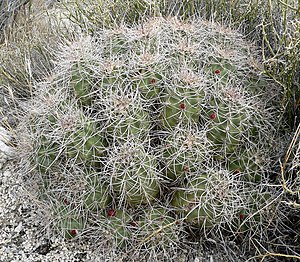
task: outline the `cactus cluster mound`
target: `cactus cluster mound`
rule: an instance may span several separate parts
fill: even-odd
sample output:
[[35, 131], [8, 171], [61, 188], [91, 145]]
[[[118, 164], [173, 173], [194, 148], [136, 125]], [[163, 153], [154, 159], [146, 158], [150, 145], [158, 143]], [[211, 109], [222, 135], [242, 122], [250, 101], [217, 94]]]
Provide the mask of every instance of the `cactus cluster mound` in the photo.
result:
[[231, 234], [252, 232], [263, 226], [272, 202], [272, 192], [266, 187], [272, 166], [272, 155], [276, 150], [276, 132], [275, 127], [277, 110], [274, 106], [274, 101], [279, 95], [279, 88], [258, 74], [256, 68], [255, 49], [238, 34], [219, 25], [200, 20], [185, 22], [173, 17], [165, 18], [153, 18], [135, 26], [100, 30], [91, 37], [83, 36], [63, 46], [56, 54], [56, 67], [51, 78], [37, 84], [35, 97], [27, 105], [28, 110], [21, 127], [23, 140], [19, 147], [27, 155], [28, 171], [40, 179], [40, 197], [52, 210], [51, 225], [66, 238], [93, 237], [119, 247], [165, 247], [180, 243], [181, 239], [189, 237], [190, 232], [214, 230]]

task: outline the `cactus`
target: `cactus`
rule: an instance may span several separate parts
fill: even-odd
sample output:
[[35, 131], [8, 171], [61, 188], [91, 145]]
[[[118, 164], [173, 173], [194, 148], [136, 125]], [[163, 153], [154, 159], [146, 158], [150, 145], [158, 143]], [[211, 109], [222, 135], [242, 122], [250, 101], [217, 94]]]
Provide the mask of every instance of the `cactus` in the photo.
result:
[[55, 223], [56, 229], [67, 239], [71, 239], [76, 237], [80, 234], [81, 234], [85, 227], [85, 222], [83, 218], [77, 214], [72, 211], [69, 207], [65, 205], [61, 205], [59, 206], [55, 205], [53, 208], [54, 213], [56, 218]]
[[[95, 103], [95, 107], [99, 113], [99, 118], [104, 122], [106, 134], [112, 139], [116, 138], [126, 140], [127, 136], [135, 136], [142, 139], [148, 134], [151, 127], [151, 122], [148, 103], [142, 99], [141, 94], [138, 93], [134, 86], [128, 86], [132, 83], [127, 83], [125, 80], [118, 84], [115, 80], [110, 79], [110, 81], [114, 81], [112, 84], [105, 87], [99, 92], [100, 97]], [[124, 89], [123, 86], [127, 86]]]
[[243, 150], [237, 154], [234, 154], [228, 158], [229, 163], [228, 164], [228, 170], [232, 171], [237, 174], [241, 176], [243, 180], [250, 182], [260, 182], [263, 178], [263, 172], [260, 171], [263, 170], [263, 167], [260, 167], [260, 162], [264, 163], [264, 160], [262, 160], [260, 155], [256, 152]]
[[99, 164], [101, 156], [103, 156], [103, 152], [105, 148], [103, 141], [103, 137], [99, 134], [98, 135], [97, 126], [93, 123], [85, 120], [84, 126], [80, 126], [75, 130], [71, 133], [67, 134], [66, 149], [67, 154], [69, 158], [73, 158], [77, 161], [81, 161], [95, 165]]
[[76, 96], [82, 104], [82, 105], [86, 106], [91, 105], [92, 101], [92, 97], [89, 95], [92, 89], [92, 83], [90, 83], [87, 72], [84, 69], [80, 63], [76, 64], [74, 64], [72, 68], [72, 79], [71, 84], [73, 85], [74, 91], [74, 92]]
[[86, 189], [86, 192], [83, 198], [84, 200], [84, 205], [87, 210], [90, 210], [94, 212], [99, 210], [103, 210], [104, 209], [111, 203], [112, 199], [109, 193], [110, 188], [108, 183], [102, 182], [97, 179], [97, 176], [95, 176], [88, 179], [90, 180]]
[[132, 235], [130, 222], [131, 223], [132, 222], [132, 218], [128, 213], [126, 210], [114, 209], [110, 209], [103, 213], [102, 216], [99, 222], [101, 226], [103, 229], [105, 238], [106, 238], [116, 246], [119, 247], [126, 247], [130, 242], [129, 240], [131, 235]]
[[106, 171], [111, 178], [111, 182], [114, 192], [120, 196], [120, 198], [130, 205], [135, 206], [143, 204], [148, 204], [154, 201], [159, 193], [159, 178], [157, 168], [157, 162], [155, 157], [145, 151], [141, 145], [136, 145], [128, 143], [113, 151], [108, 159], [107, 169]]
[[208, 63], [207, 68], [207, 69], [212, 76], [217, 78], [221, 83], [225, 84], [232, 79], [231, 75], [234, 75], [236, 72], [236, 66], [235, 66], [227, 59], [215, 57], [210, 58], [211, 61]]
[[228, 154], [233, 153], [236, 149], [240, 142], [244, 127], [245, 123], [246, 116], [243, 112], [243, 108], [231, 103], [231, 104], [216, 100], [210, 103], [211, 109], [207, 111], [207, 115], [209, 120], [209, 129], [207, 133], [208, 140], [211, 140], [217, 149], [220, 149]]
[[268, 205], [272, 207], [271, 202], [271, 196], [270, 192], [258, 192], [255, 190], [246, 193], [244, 207], [237, 211], [234, 218], [228, 226], [227, 226], [231, 232], [245, 232], [249, 231], [253, 228], [257, 227], [264, 222], [265, 218], [270, 210], [271, 210]]
[[160, 245], [164, 246], [168, 246], [172, 244], [172, 243], [176, 243], [178, 238], [177, 231], [178, 228], [176, 219], [170, 214], [165, 207], [153, 207], [153, 208], [145, 210], [140, 215], [138, 222], [138, 236], [141, 241], [145, 244], [152, 246]]
[[142, 95], [143, 98], [149, 100], [153, 100], [158, 99], [160, 95], [162, 92], [162, 80], [163, 76], [160, 73], [160, 72], [159, 68], [145, 68], [141, 67], [141, 68], [132, 73], [132, 78], [131, 78], [136, 87]]
[[[58, 51], [57, 70], [52, 80], [37, 86], [37, 97], [32, 99], [24, 125], [32, 151], [29, 158], [42, 175], [47, 185], [46, 192], [56, 200], [45, 198], [51, 205], [66, 196], [71, 200], [75, 214], [61, 218], [59, 226], [67, 238], [73, 237], [71, 230], [81, 230], [89, 224], [98, 226], [104, 237], [121, 249], [144, 241], [147, 248], [158, 244], [163, 249], [179, 241], [181, 232], [175, 221], [181, 221], [187, 231], [210, 229], [219, 232], [228, 229], [232, 233], [257, 229], [256, 219], [264, 219], [260, 214], [261, 206], [255, 206], [256, 198], [251, 200], [248, 191], [253, 195], [268, 191], [261, 190], [268, 177], [270, 155], [276, 148], [271, 149], [272, 139], [278, 137], [275, 128], [277, 110], [267, 87], [260, 87], [269, 83], [258, 75], [248, 59], [251, 49], [245, 41], [204, 21], [183, 22], [175, 18], [159, 18], [147, 20], [143, 25], [113, 29], [103, 29], [90, 38], [81, 38]], [[278, 95], [280, 89], [273, 89]]]
[[165, 166], [165, 172], [167, 177], [172, 180], [175, 180], [182, 177], [187, 173], [196, 171], [201, 165], [207, 155], [207, 148], [208, 144], [205, 140], [205, 133], [200, 130], [196, 128], [191, 128], [191, 130], [187, 129], [179, 130], [171, 132], [163, 139], [163, 154], [162, 158]]
[[187, 182], [178, 189], [174, 191], [173, 199], [172, 199], [171, 204], [179, 214], [181, 218], [193, 226], [204, 228], [211, 228], [221, 223], [227, 222], [231, 219], [227, 216], [231, 213], [235, 211], [235, 204], [240, 205], [239, 200], [239, 190], [242, 190], [240, 183], [226, 170], [209, 170], [209, 172], [205, 173], [194, 172], [189, 175]]
[[36, 157], [35, 161], [36, 161], [38, 167], [37, 167], [40, 172], [45, 173], [54, 163], [57, 157], [57, 153], [59, 152], [59, 147], [57, 144], [53, 143], [47, 142], [47, 139], [45, 137], [41, 137], [41, 144], [38, 148], [38, 149], [36, 153]]
[[204, 95], [203, 90], [199, 89], [192, 88], [176, 88], [169, 90], [167, 94], [164, 98], [164, 105], [163, 110], [161, 114], [161, 124], [163, 128], [168, 129], [172, 129], [177, 125], [181, 123], [185, 124], [192, 123], [198, 123], [201, 109], [201, 103], [203, 103]]
[[83, 225], [82, 221], [79, 220], [75, 218], [64, 218], [66, 219], [62, 220], [60, 225], [59, 225], [62, 230], [64, 230], [64, 236], [65, 238], [70, 239], [76, 237], [79, 233], [79, 231], [83, 229]]

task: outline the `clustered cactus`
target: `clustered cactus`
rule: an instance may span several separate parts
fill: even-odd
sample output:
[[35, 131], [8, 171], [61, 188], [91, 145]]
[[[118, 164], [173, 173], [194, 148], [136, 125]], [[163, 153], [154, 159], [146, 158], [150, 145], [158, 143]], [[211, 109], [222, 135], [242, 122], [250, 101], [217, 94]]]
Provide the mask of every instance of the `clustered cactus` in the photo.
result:
[[56, 68], [51, 78], [37, 85], [35, 98], [31, 101], [22, 131], [27, 133], [26, 143], [32, 145], [28, 160], [42, 179], [43, 186], [41, 197], [53, 210], [53, 226], [67, 238], [82, 236], [96, 228], [102, 232], [102, 238], [119, 247], [134, 246], [138, 243], [145, 246], [158, 245], [165, 247], [185, 236], [186, 228], [205, 230], [223, 229], [233, 234], [250, 231], [262, 224], [266, 213], [264, 207], [268, 206], [273, 196], [264, 186], [268, 179], [272, 153], [277, 150], [272, 143], [276, 137], [276, 131], [273, 127], [276, 120], [276, 109], [272, 106], [273, 98], [279, 94], [274, 85], [259, 75], [254, 66], [253, 48], [236, 33], [218, 25], [199, 20], [184, 22], [176, 18], [152, 18], [137, 26], [101, 30], [92, 37], [83, 37], [64, 46], [57, 54]]

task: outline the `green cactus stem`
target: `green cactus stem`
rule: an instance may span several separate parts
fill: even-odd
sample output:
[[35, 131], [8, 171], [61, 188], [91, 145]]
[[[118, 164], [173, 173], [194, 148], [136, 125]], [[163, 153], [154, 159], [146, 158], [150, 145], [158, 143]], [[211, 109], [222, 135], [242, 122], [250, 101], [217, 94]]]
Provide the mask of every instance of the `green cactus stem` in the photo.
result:
[[77, 214], [76, 214], [71, 210], [70, 206], [56, 206], [54, 210], [54, 212], [56, 216], [56, 229], [61, 232], [63, 236], [67, 239], [71, 239], [77, 237], [85, 228], [85, 224], [84, 219]]
[[96, 211], [105, 209], [111, 203], [112, 199], [109, 193], [110, 189], [109, 184], [101, 181], [95, 177], [93, 177], [88, 180], [90, 180], [86, 188], [87, 193], [83, 196], [84, 201], [84, 205], [87, 210], [90, 210], [94, 212]]
[[226, 59], [214, 57], [215, 58], [211, 58], [212, 61], [207, 65], [207, 70], [209, 69], [211, 75], [218, 79], [225, 85], [227, 84], [229, 80], [234, 78], [237, 75], [236, 70], [237, 72], [236, 66]]
[[163, 108], [160, 117], [161, 124], [162, 128], [167, 129], [172, 129], [179, 124], [188, 125], [188, 124], [199, 123], [199, 118], [202, 108], [201, 104], [203, 103], [204, 97], [204, 91], [202, 90], [190, 88], [180, 88], [180, 87], [173, 90], [169, 89], [163, 99]]
[[207, 174], [202, 174], [188, 183], [185, 188], [179, 189], [175, 191], [171, 204], [174, 208], [175, 207], [181, 218], [192, 225], [203, 228], [211, 228], [219, 221], [215, 213], [215, 209], [217, 208], [217, 203], [215, 206], [211, 205], [206, 197], [206, 188]]
[[233, 172], [237, 174], [244, 180], [249, 182], [253, 182], [257, 183], [261, 181], [263, 176], [263, 168], [260, 168], [259, 164], [260, 160], [259, 162], [260, 157], [251, 150], [242, 150], [244, 151], [237, 153], [239, 154], [232, 154], [232, 155], [228, 157], [228, 169]]
[[141, 148], [127, 147], [130, 145], [124, 145], [117, 154], [112, 154], [109, 163], [110, 167], [107, 173], [111, 173], [111, 178], [113, 190], [122, 198], [125, 198], [126, 202], [127, 203], [132, 206], [138, 206], [144, 204], [149, 204], [154, 201], [158, 195], [160, 190], [159, 185], [156, 158], [147, 153]]
[[97, 127], [95, 123], [90, 122], [86, 122], [83, 127], [76, 129], [73, 133], [68, 134], [67, 141], [67, 154], [69, 158], [73, 158], [77, 162], [82, 162], [89, 163], [93, 165], [99, 165], [101, 157], [102, 157], [105, 149], [103, 137], [97, 132]]
[[173, 243], [176, 243], [178, 238], [177, 236], [178, 232], [177, 233], [178, 228], [176, 219], [165, 209], [167, 208], [159, 207], [153, 207], [153, 208], [145, 210], [140, 216], [138, 223], [139, 227], [138, 228], [138, 233], [139, 237], [144, 244], [152, 246], [157, 245], [168, 246]]
[[229, 154], [234, 152], [241, 141], [241, 136], [245, 128], [245, 123], [247, 118], [243, 112], [242, 108], [235, 106], [219, 101], [211, 101], [212, 109], [207, 110], [206, 114], [209, 122], [209, 129], [207, 133], [207, 138], [213, 142], [214, 146], [218, 152], [222, 152], [222, 155]]
[[55, 143], [51, 143], [51, 142], [46, 140], [48, 139], [44, 136], [42, 136], [41, 139], [41, 144], [38, 149], [35, 156], [34, 155], [34, 160], [37, 164], [37, 167], [40, 172], [44, 173], [49, 170], [49, 169], [55, 162], [59, 157], [59, 145]]
[[76, 97], [78, 98], [82, 105], [86, 106], [91, 105], [92, 101], [92, 98], [90, 94], [92, 89], [93, 84], [91, 78], [92, 77], [89, 77], [87, 70], [79, 63], [78, 64], [74, 64], [71, 69], [72, 71], [71, 84], [73, 87]]
[[173, 181], [179, 178], [184, 177], [185, 174], [196, 171], [204, 160], [204, 156], [208, 153], [207, 145], [204, 138], [204, 134], [200, 132], [196, 129], [186, 130], [183, 129], [172, 133], [164, 139], [163, 150], [163, 155], [162, 159], [164, 163], [166, 171], [166, 176]]
[[130, 242], [132, 234], [131, 226], [130, 224], [133, 220], [132, 218], [126, 210], [116, 209], [111, 208], [103, 213], [100, 219], [101, 226], [103, 227], [103, 236], [111, 242], [113, 243], [113, 245], [119, 248], [125, 248]]
[[153, 100], [158, 99], [160, 95], [162, 92], [162, 75], [156, 70], [158, 69], [154, 70], [150, 68], [139, 68], [136, 73], [133, 74], [132, 78], [133, 84], [134, 82], [137, 88], [141, 93], [144, 99]]

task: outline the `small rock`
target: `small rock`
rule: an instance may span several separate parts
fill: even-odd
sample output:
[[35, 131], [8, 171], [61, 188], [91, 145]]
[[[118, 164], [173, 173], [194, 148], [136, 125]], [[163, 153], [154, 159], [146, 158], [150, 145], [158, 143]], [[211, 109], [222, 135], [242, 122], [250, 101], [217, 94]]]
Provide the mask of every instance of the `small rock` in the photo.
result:
[[23, 230], [23, 226], [21, 221], [16, 228], [15, 227], [14, 232], [19, 233]]
[[[10, 157], [13, 157], [14, 153], [13, 149], [7, 145], [10, 141], [11, 139], [7, 131], [2, 127], [0, 127], [0, 152], [4, 153], [5, 154]], [[1, 159], [0, 161], [1, 163]]]

